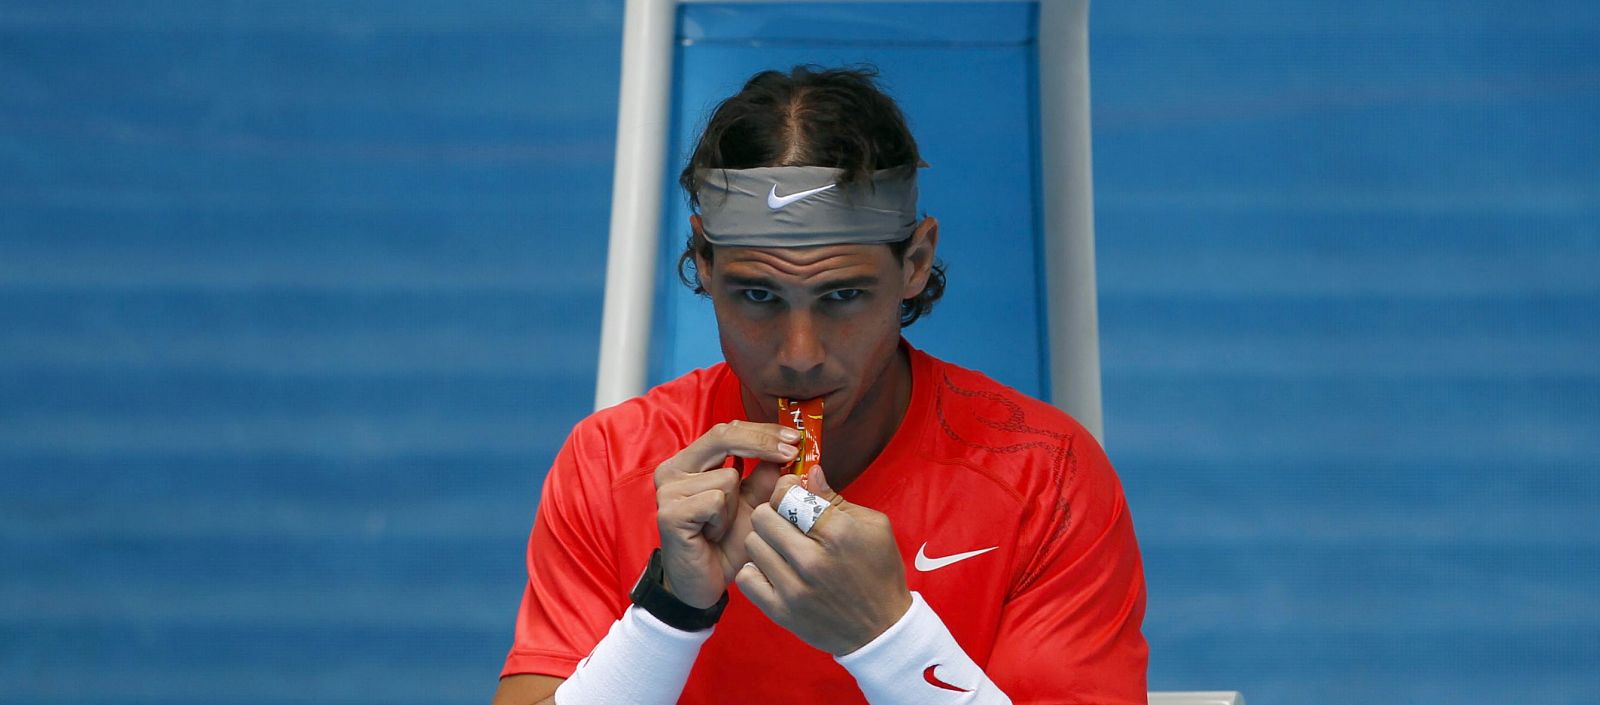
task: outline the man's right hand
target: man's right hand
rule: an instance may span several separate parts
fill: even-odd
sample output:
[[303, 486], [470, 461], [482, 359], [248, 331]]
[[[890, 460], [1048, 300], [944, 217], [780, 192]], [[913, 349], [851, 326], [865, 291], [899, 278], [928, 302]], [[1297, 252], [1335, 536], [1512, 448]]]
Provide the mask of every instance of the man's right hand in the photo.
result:
[[[745, 538], [751, 531], [751, 510], [769, 500], [779, 477], [779, 464], [791, 460], [797, 452], [798, 432], [774, 424], [734, 421], [718, 425], [659, 466], [655, 472], [658, 525], [667, 590], [691, 607], [706, 608], [715, 605], [746, 561]], [[721, 468], [729, 455], [762, 460], [753, 473], [742, 481], [739, 468]]]

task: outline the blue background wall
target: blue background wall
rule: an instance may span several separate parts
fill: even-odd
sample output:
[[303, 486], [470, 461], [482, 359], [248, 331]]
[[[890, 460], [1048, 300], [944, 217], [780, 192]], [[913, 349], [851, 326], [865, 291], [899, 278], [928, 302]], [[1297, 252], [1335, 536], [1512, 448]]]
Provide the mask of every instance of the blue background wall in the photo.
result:
[[[0, 9], [0, 701], [19, 703], [484, 703], [509, 642], [525, 539], [544, 466], [592, 395], [616, 105], [621, 2], [11, 2]], [[1151, 586], [1152, 688], [1242, 688], [1252, 702], [1593, 703], [1600, 681], [1600, 277], [1600, 6], [1587, 2], [1096, 3], [1091, 22], [1101, 299], [1108, 443], [1133, 502]]]
[[1103, 2], [1092, 13], [1097, 216], [1108, 439], [1135, 508], [1151, 586], [1152, 681], [1158, 687], [1237, 684], [1254, 703], [1595, 703], [1600, 696], [1600, 346], [1600, 3], [1364, 2], [1334, 3], [1232, 2], [1224, 9]]

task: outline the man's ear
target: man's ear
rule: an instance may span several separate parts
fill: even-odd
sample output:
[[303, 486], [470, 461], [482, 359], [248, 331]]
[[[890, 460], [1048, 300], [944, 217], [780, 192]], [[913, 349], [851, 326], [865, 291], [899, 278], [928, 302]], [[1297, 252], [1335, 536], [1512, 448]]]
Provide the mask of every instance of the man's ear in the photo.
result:
[[909, 299], [921, 294], [927, 283], [934, 262], [938, 238], [938, 222], [933, 216], [925, 216], [914, 231], [902, 259], [902, 267], [904, 274], [904, 298]]

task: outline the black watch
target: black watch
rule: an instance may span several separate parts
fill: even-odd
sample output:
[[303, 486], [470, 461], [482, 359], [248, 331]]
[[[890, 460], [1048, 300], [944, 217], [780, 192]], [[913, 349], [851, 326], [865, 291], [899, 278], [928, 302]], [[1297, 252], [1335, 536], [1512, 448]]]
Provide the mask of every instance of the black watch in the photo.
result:
[[703, 609], [689, 606], [667, 590], [664, 585], [664, 569], [660, 551], [658, 547], [651, 555], [646, 569], [630, 595], [632, 602], [664, 623], [681, 631], [692, 632], [710, 629], [720, 618], [729, 600], [726, 590], [714, 605]]

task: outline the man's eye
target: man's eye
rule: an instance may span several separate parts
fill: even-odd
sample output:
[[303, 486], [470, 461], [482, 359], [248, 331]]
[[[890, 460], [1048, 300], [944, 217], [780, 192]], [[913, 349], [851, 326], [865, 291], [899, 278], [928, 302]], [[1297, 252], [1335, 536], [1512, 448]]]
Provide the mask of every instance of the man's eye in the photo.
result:
[[741, 296], [746, 300], [752, 303], [769, 303], [776, 299], [772, 292], [758, 289], [745, 289], [740, 291]]
[[864, 294], [863, 290], [857, 289], [845, 289], [828, 293], [824, 297], [825, 300], [837, 302], [844, 302], [853, 300]]

